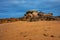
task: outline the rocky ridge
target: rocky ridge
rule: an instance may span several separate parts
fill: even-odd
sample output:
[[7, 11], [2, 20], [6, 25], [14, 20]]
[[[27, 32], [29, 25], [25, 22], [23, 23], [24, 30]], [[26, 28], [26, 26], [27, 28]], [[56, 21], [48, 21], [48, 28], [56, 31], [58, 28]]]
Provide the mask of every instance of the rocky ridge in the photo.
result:
[[43, 12], [39, 12], [35, 10], [30, 10], [25, 13], [27, 14], [24, 14], [24, 16], [20, 18], [10, 18], [0, 19], [0, 25], [2, 23], [6, 23], [18, 21], [27, 21], [31, 22], [36, 21], [60, 21], [60, 16], [53, 16], [53, 13], [49, 13], [47, 14]]

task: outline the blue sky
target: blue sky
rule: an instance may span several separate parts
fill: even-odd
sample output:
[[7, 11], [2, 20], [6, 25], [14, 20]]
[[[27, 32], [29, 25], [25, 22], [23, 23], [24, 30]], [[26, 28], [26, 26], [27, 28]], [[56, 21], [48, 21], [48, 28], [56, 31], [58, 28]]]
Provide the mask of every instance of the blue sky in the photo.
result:
[[34, 10], [41, 11], [47, 13], [51, 12], [55, 15], [53, 16], [60, 16], [60, 0], [0, 0], [0, 18], [4, 18], [15, 17], [20, 17], [24, 15], [26, 11], [30, 10]]

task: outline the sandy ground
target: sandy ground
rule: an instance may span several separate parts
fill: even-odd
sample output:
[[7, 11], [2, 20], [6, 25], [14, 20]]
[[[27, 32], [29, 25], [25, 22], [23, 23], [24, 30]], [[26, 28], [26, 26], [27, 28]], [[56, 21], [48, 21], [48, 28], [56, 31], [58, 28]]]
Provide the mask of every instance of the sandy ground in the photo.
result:
[[9, 23], [0, 24], [0, 40], [60, 40], [60, 21], [45, 21], [31, 22], [23, 22], [25, 21], [21, 22], [23, 21], [19, 21], [15, 22]]

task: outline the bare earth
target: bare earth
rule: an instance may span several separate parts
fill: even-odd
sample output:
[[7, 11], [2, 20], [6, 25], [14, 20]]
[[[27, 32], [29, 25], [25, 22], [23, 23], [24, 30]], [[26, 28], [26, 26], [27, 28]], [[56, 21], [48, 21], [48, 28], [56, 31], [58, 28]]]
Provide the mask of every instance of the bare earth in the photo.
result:
[[9, 23], [0, 24], [0, 40], [60, 40], [60, 21], [42, 21], [34, 22], [30, 22], [22, 21], [24, 22], [20, 21], [15, 22]]

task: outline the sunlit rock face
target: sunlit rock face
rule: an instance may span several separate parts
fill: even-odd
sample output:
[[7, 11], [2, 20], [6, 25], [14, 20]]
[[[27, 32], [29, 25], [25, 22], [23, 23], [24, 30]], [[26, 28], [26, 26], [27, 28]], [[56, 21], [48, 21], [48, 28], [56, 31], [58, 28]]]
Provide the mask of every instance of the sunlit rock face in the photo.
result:
[[35, 19], [39, 17], [38, 15], [38, 11], [32, 10], [28, 11], [27, 11], [24, 17], [25, 18], [27, 19], [25, 20], [30, 20]]
[[26, 12], [26, 17], [28, 15], [32, 17], [37, 17], [38, 16], [38, 12], [39, 11], [31, 10]]

